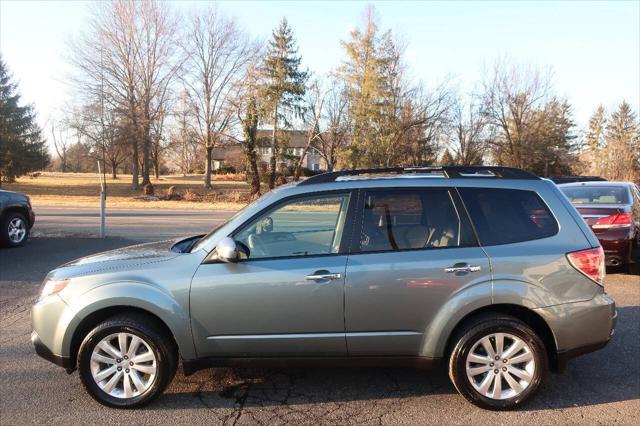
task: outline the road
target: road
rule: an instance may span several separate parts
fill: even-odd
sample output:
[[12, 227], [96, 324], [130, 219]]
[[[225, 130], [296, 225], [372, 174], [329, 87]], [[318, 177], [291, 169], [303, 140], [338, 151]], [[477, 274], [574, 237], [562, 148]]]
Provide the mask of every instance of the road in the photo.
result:
[[35, 237], [24, 247], [0, 252], [0, 424], [48, 423], [71, 424], [105, 423], [166, 424], [328, 424], [560, 424], [565, 423], [640, 424], [640, 277], [614, 273], [607, 276], [606, 289], [617, 301], [619, 312], [618, 326], [613, 340], [605, 349], [574, 360], [563, 375], [550, 374], [544, 388], [530, 404], [517, 411], [499, 413], [477, 409], [457, 394], [443, 371], [428, 372], [408, 369], [302, 369], [280, 370], [221, 368], [201, 371], [186, 378], [180, 371], [163, 396], [151, 405], [139, 410], [112, 410], [97, 404], [82, 389], [77, 373], [71, 375], [35, 355], [29, 340], [30, 330], [29, 311], [45, 273], [57, 265], [81, 256], [150, 239], [205, 231], [223, 219], [221, 214], [209, 212], [139, 212], [123, 211], [121, 216], [113, 216], [112, 229], [134, 237], [101, 239], [66, 234], [60, 230], [73, 229], [75, 235], [80, 224], [96, 224], [96, 217], [77, 209], [69, 217], [59, 209], [41, 209]]
[[[107, 212], [106, 220], [107, 236], [112, 237], [120, 237], [144, 241], [159, 240], [176, 236], [206, 233], [229, 218], [234, 212], [225, 210], [131, 209], [109, 208]], [[66, 235], [99, 235], [100, 220], [98, 208], [40, 207], [35, 207], [36, 223], [32, 233], [37, 236]]]

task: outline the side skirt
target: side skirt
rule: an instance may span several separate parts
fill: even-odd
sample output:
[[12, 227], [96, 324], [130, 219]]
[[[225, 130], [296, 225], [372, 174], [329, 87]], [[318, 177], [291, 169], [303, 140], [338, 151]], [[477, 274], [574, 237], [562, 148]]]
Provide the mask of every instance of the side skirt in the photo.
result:
[[427, 369], [435, 368], [441, 365], [441, 358], [411, 357], [407, 356], [403, 357], [384, 356], [380, 357], [370, 356], [355, 356], [351, 357], [240, 357], [236, 358], [224, 357], [210, 357], [192, 360], [183, 360], [183, 370], [186, 377], [202, 369], [220, 367], [253, 367], [276, 368], [333, 368], [337, 367], [354, 368], [385, 367], [393, 367]]

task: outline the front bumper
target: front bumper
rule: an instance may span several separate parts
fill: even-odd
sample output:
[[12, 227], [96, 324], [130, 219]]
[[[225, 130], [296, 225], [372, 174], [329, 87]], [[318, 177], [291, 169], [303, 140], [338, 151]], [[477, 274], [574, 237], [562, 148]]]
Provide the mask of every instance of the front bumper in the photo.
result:
[[66, 357], [54, 354], [42, 341], [37, 333], [38, 332], [33, 331], [31, 335], [31, 340], [34, 346], [36, 353], [41, 357], [53, 363], [70, 371], [74, 369], [72, 357]]
[[31, 340], [35, 348], [36, 353], [43, 358], [69, 370], [74, 368], [71, 350], [71, 326], [74, 320], [75, 315], [69, 307], [57, 294], [39, 301], [33, 305], [31, 312], [32, 331]]
[[35, 214], [33, 209], [30, 205], [28, 212], [29, 216], [29, 229], [30, 229], [34, 226], [35, 222]]

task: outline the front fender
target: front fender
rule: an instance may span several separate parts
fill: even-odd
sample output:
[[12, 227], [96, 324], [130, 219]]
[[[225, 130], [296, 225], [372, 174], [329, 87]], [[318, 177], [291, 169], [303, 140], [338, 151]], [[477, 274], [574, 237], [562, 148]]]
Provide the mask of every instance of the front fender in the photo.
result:
[[70, 354], [73, 336], [79, 325], [90, 315], [100, 310], [109, 308], [122, 307], [123, 311], [128, 307], [134, 307], [148, 312], [160, 318], [172, 333], [182, 355], [186, 359], [195, 358], [195, 350], [191, 333], [188, 310], [179, 305], [171, 295], [159, 288], [148, 284], [133, 282], [118, 282], [99, 286], [68, 301], [67, 304], [74, 314], [65, 330], [62, 348], [62, 356], [69, 356]]

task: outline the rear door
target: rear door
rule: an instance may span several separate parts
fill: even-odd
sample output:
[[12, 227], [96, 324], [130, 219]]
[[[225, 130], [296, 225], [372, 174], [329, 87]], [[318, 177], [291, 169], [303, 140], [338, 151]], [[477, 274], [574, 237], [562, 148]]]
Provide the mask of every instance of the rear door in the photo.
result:
[[448, 298], [465, 287], [484, 282], [490, 285], [490, 267], [488, 258], [478, 245], [468, 219], [455, 190], [446, 188], [421, 189], [384, 189], [362, 190], [359, 199], [358, 216], [348, 263], [345, 291], [345, 325], [349, 355], [419, 355], [425, 331], [436, 314]]

